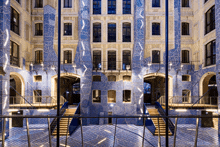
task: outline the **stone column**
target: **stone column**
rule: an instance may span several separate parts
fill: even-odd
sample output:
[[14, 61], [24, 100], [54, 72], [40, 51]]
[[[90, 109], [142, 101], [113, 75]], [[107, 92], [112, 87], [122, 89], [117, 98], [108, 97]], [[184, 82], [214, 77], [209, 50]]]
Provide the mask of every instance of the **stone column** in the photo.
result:
[[[144, 101], [143, 92], [143, 64], [144, 58], [145, 38], [145, 0], [135, 0], [134, 3], [134, 45], [132, 63], [132, 75], [133, 89], [134, 95], [133, 99], [134, 103], [136, 106], [136, 113], [139, 114], [143, 114], [143, 99]], [[143, 120], [141, 119], [137, 119], [137, 125], [141, 125], [143, 124]]]
[[[218, 114], [220, 114], [220, 73], [219, 75], [220, 71], [220, 2], [219, 0], [215, 0], [215, 22], [216, 38], [216, 80], [218, 91]], [[220, 138], [220, 119], [219, 117], [218, 124], [218, 135]]]
[[[90, 40], [90, 0], [80, 0], [79, 3], [78, 30], [79, 38], [79, 42], [77, 48], [75, 59], [76, 67], [80, 73], [80, 100], [81, 107], [80, 108], [80, 113], [83, 115], [89, 115], [90, 113], [90, 108], [92, 100], [91, 90], [92, 84], [92, 61], [91, 57]], [[89, 124], [89, 119], [84, 119], [82, 124]]]
[[[10, 0], [1, 0], [0, 3], [0, 19], [1, 17], [0, 24], [0, 33], [1, 31], [0, 40], [0, 72], [1, 70], [0, 77], [0, 115], [9, 115], [8, 111], [9, 107], [9, 98], [10, 74], [10, 17], [11, 19], [10, 10]], [[9, 135], [9, 120], [7, 117], [6, 122], [6, 137], [10, 136]], [[0, 120], [0, 135], [2, 135], [1, 133], [3, 129], [3, 122], [4, 121]]]
[[57, 65], [58, 58], [54, 49], [54, 38], [55, 24], [55, 20], [56, 10], [52, 7], [50, 5], [46, 5], [45, 7], [44, 5], [44, 26], [43, 30], [44, 40], [44, 66], [47, 67], [51, 65]]

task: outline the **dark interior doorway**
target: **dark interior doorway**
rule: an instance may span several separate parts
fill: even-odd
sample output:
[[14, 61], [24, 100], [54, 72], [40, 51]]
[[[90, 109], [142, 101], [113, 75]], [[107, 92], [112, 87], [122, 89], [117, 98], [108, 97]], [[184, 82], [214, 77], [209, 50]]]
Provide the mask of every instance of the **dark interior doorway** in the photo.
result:
[[[23, 118], [15, 117], [16, 118], [12, 118], [12, 127], [23, 127]], [[16, 112], [12, 112], [12, 115], [15, 116], [23, 115], [23, 110], [20, 110]]]
[[[112, 122], [112, 118], [108, 118], [108, 124], [110, 125], [114, 124]], [[112, 112], [108, 112], [108, 115], [111, 116], [112, 114]]]

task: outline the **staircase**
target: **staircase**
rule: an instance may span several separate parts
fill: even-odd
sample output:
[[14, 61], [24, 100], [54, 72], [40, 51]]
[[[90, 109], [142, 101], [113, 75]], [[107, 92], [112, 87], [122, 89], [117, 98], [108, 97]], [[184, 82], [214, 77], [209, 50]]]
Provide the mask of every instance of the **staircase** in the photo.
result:
[[[72, 118], [69, 119], [69, 125], [68, 122], [68, 118], [61, 118], [60, 123], [60, 136], [66, 136], [67, 131], [67, 127], [68, 128], [70, 123], [71, 123]], [[72, 109], [66, 109], [66, 110], [63, 116], [73, 116], [75, 114], [76, 108]], [[57, 135], [57, 129], [56, 127], [52, 134], [53, 136]], [[69, 131], [68, 134], [69, 136]]]
[[[160, 132], [160, 136], [165, 136], [166, 134], [166, 125], [163, 119], [161, 118], [159, 118], [159, 124]], [[151, 118], [156, 128], [154, 135], [157, 136], [158, 136], [159, 131], [158, 128], [158, 118]], [[149, 115], [152, 116], [160, 116], [160, 114], [157, 109], [148, 109]], [[172, 136], [172, 132], [171, 134], [170, 129], [168, 135], [171, 136]]]

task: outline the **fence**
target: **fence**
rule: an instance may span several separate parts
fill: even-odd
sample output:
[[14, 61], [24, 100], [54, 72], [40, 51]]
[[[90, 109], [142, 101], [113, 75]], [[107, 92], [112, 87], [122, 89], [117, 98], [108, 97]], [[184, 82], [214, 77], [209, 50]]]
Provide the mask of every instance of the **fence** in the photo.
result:
[[[127, 146], [163, 146], [164, 141], [164, 137], [160, 136], [158, 132], [158, 136], [154, 136], [146, 130], [145, 122], [143, 126], [137, 126], [129, 124], [125, 126], [118, 124], [117, 123], [119, 119], [137, 119], [141, 118], [145, 121], [152, 118], [158, 118], [158, 125], [154, 127], [158, 127], [160, 133], [160, 127], [159, 118], [166, 118], [171, 119], [175, 122], [174, 135], [169, 137], [169, 146], [188, 146], [193, 146], [195, 147], [200, 144], [209, 146], [218, 146], [218, 131], [211, 128], [209, 131], [212, 131], [212, 139], [210, 136], [206, 137], [209, 133], [207, 133], [207, 128], [203, 128], [199, 126], [200, 119], [214, 118], [218, 120], [219, 116], [202, 116], [198, 115], [184, 116], [134, 116], [116, 116], [94, 117], [85, 117], [78, 115], [80, 116], [59, 116], [61, 117], [53, 116], [0, 116], [3, 120], [2, 143], [2, 147], [9, 146], [42, 146], [56, 146], [56, 137], [51, 136], [50, 124], [52, 119], [57, 118], [55, 119], [68, 118], [68, 122], [71, 119], [80, 119], [80, 126], [71, 136], [67, 135], [69, 130], [67, 126], [67, 131], [65, 136], [60, 136], [61, 143], [57, 146], [85, 146], [89, 145], [91, 146], [95, 145], [106, 146], [119, 146], [123, 144], [126, 144], [127, 140], [131, 140]], [[15, 118], [15, 117], [25, 118], [26, 128], [21, 128], [18, 134], [19, 137], [14, 136], [5, 140], [6, 124], [6, 120], [9, 118]], [[112, 125], [106, 125], [103, 127], [98, 127], [98, 125], [90, 127], [91, 126], [82, 126], [82, 119], [92, 119], [94, 118], [114, 118], [116, 122]], [[32, 118], [39, 119], [37, 118], [43, 119], [41, 118], [47, 119], [47, 125], [44, 125], [44, 131], [38, 130], [31, 127], [29, 119], [34, 119]], [[192, 125], [182, 123], [181, 119], [192, 119]], [[204, 140], [201, 143], [197, 140], [202, 139]], [[11, 133], [14, 135], [16, 133]], [[103, 137], [96, 137], [101, 136]], [[96, 134], [96, 136], [93, 135]]]

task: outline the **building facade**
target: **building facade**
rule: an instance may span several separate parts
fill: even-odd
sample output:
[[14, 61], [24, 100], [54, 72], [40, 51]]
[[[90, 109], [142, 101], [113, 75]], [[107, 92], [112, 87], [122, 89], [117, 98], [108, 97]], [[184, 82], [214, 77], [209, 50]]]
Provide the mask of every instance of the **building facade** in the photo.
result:
[[[130, 115], [143, 114], [143, 103], [153, 104], [157, 101], [163, 102], [165, 93], [165, 0], [62, 0], [61, 29], [61, 98], [68, 100], [70, 104], [80, 102], [81, 114], [94, 116], [115, 115]], [[3, 19], [1, 23], [1, 65], [5, 74], [1, 76], [1, 114], [8, 114], [7, 110], [11, 104], [29, 103], [34, 104], [56, 102], [58, 38], [58, 0], [1, 0], [1, 15]], [[218, 110], [219, 76], [219, 70], [218, 65], [220, 61], [219, 49], [220, 37], [219, 26], [220, 16], [218, 0], [171, 0], [169, 4], [169, 104], [202, 104], [215, 105]], [[83, 124], [98, 124], [112, 123], [116, 120], [92, 119], [87, 119]], [[121, 119], [121, 123], [143, 124], [143, 120], [135, 119]]]

